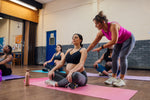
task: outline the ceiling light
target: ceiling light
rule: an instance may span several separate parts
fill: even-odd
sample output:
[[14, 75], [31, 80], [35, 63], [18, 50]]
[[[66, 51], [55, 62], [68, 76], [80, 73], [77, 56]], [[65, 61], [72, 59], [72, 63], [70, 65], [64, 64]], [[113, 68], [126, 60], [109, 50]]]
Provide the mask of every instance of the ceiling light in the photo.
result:
[[0, 17], [0, 19], [3, 19], [3, 17]]
[[23, 2], [19, 0], [9, 0], [11, 1], [18, 4], [31, 9], [33, 10], [37, 10], [37, 8], [33, 6]]

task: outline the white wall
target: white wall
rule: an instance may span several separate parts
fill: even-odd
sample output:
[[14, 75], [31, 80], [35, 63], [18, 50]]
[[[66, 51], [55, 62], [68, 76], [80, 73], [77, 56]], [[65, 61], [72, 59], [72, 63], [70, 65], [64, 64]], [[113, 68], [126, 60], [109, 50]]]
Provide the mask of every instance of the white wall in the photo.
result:
[[[11, 45], [13, 48], [15, 45], [15, 40], [17, 35], [22, 35], [23, 31], [23, 22], [16, 21], [8, 19], [4, 19], [0, 20], [0, 37], [4, 37], [5, 39], [5, 45]], [[21, 49], [18, 50], [21, 51]]]
[[8, 43], [9, 29], [9, 20], [7, 19], [1, 19], [0, 22], [0, 37], [4, 37], [5, 43], [4, 41], [4, 45], [7, 45]]
[[83, 35], [84, 37], [84, 43], [89, 43], [89, 41], [93, 40], [96, 35], [97, 31], [94, 27], [95, 27], [92, 20], [94, 15], [97, 14], [97, 5], [96, 0], [58, 0], [54, 0], [54, 1], [49, 3], [45, 5], [44, 9], [40, 12], [39, 22], [38, 27], [37, 46], [45, 46], [46, 44], [46, 33], [47, 31], [56, 30], [57, 32], [57, 41], [62, 44], [64, 45], [67, 44], [71, 44], [72, 37], [73, 33], [75, 33], [77, 32]]
[[[138, 40], [145, 40], [150, 39], [150, 29], [149, 31], [150, 25], [149, 21], [150, 15], [150, 10], [149, 12], [150, 6], [147, 4], [150, 4], [150, 0], [55, 0], [53, 1], [48, 3], [44, 5], [44, 9], [40, 11], [38, 28], [37, 35], [37, 39], [36, 46], [46, 46], [46, 33], [47, 31], [56, 30], [57, 32], [57, 41], [63, 45], [67, 44], [71, 44], [71, 38], [73, 33], [77, 32], [83, 35], [84, 39], [83, 43], [91, 43], [95, 37], [98, 31], [95, 27], [93, 21], [92, 21], [95, 15], [101, 10], [105, 11], [104, 12], [108, 17], [109, 21], [116, 21], [118, 22], [124, 27], [130, 31], [135, 35], [137, 41]], [[100, 42], [107, 42], [106, 38], [105, 38]]]
[[107, 16], [110, 21], [116, 21], [120, 23], [123, 27], [127, 29], [133, 33], [137, 41], [138, 40], [149, 40], [150, 38], [150, 8], [149, 3], [150, 5], [150, 0], [101, 0], [100, 5], [99, 3], [100, 9], [98, 10], [103, 10], [104, 12]]
[[15, 20], [10, 20], [10, 44], [8, 45], [14, 46], [15, 44], [15, 40], [17, 35], [22, 35], [23, 31], [23, 22], [13, 21]]

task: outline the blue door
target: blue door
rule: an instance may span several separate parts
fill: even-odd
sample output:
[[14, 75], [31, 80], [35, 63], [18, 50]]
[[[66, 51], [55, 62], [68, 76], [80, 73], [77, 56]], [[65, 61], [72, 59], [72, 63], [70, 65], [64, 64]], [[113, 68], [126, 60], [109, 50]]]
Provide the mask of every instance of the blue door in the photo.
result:
[[[47, 34], [47, 39], [46, 42], [47, 40], [46, 47], [46, 61], [50, 60], [55, 52], [56, 52], [56, 30], [52, 31], [48, 31]], [[53, 62], [51, 63], [49, 64], [52, 65], [55, 63]]]
[[4, 41], [4, 37], [0, 37], [0, 52], [3, 52]]

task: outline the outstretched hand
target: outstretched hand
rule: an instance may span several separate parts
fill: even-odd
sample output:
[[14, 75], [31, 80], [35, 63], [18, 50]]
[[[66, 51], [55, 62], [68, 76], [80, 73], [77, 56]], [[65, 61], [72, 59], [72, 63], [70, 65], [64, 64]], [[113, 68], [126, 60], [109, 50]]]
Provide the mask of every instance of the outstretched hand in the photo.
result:
[[94, 49], [91, 51], [95, 52], [95, 51], [99, 52], [101, 49], [102, 51], [101, 47], [99, 48]]

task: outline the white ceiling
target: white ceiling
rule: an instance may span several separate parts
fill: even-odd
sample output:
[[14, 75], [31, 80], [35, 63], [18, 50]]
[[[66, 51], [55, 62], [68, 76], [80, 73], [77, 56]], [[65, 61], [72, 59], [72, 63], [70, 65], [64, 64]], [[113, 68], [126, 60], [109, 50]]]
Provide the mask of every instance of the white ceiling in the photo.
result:
[[49, 1], [54, 1], [52, 0], [34, 0], [36, 1], [43, 4], [46, 3], [51, 2]]

